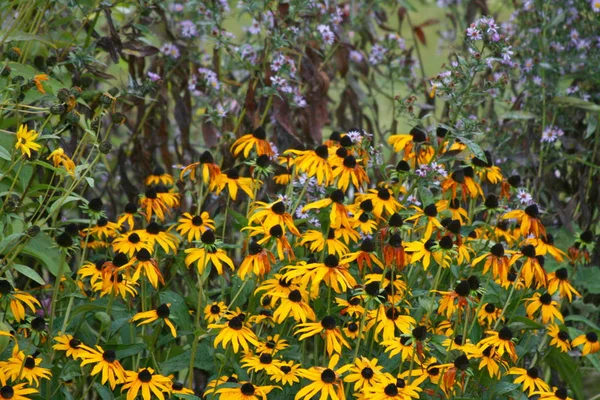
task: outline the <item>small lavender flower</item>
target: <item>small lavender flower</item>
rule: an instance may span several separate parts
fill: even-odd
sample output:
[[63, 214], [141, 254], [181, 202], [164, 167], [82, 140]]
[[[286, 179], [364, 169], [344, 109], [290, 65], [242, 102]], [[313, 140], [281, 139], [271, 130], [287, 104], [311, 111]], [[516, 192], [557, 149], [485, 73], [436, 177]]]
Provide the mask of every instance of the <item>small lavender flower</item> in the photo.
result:
[[191, 38], [197, 36], [198, 33], [195, 25], [193, 21], [187, 20], [185, 20], [180, 23], [181, 27], [181, 35], [186, 38]]
[[174, 44], [170, 43], [166, 43], [161, 47], [160, 52], [169, 57], [174, 59], [178, 59], [180, 57], [180, 53], [179, 50]]
[[153, 82], [157, 82], [158, 81], [161, 79], [161, 76], [157, 74], [150, 71], [148, 71], [147, 74], [148, 78]]

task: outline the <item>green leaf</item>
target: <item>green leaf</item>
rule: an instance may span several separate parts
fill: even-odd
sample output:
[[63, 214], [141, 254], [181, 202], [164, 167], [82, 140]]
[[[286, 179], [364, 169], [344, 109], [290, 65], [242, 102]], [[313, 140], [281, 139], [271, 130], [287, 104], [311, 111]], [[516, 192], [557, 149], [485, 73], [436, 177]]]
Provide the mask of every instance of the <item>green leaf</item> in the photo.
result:
[[575, 97], [565, 96], [557, 96], [550, 101], [559, 106], [580, 108], [589, 111], [596, 112], [600, 112], [600, 105], [580, 99]]
[[55, 45], [45, 37], [24, 32], [20, 31], [16, 31], [9, 35], [6, 39], [7, 42], [14, 41], [37, 41], [55, 49], [58, 47]]
[[501, 119], [511, 119], [522, 120], [535, 119], [536, 115], [530, 112], [524, 111], [509, 111], [498, 118]]
[[173, 319], [177, 328], [184, 330], [191, 331], [192, 329], [190, 318], [189, 309], [186, 303], [184, 298], [180, 295], [172, 291], [168, 291], [161, 292], [159, 295], [161, 303], [171, 304], [170, 308], [171, 314], [174, 318]]
[[27, 266], [20, 264], [13, 264], [13, 268], [18, 272], [41, 285], [45, 285], [46, 283], [42, 277], [33, 269]]
[[520, 385], [515, 383], [505, 382], [502, 381], [497, 383], [494, 387], [494, 396], [502, 396], [507, 394], [511, 392], [520, 387]]
[[173, 393], [173, 397], [174, 395], [177, 399], [178, 398], [189, 400], [200, 400], [200, 398], [194, 395], [185, 394], [181, 394]]
[[463, 137], [458, 137], [462, 143], [464, 143], [467, 147], [477, 158], [485, 160], [486, 158], [485, 154], [483, 150], [478, 144], [471, 140]]
[[536, 330], [545, 328], [543, 327], [545, 326], [528, 318], [521, 316], [512, 316], [509, 324], [512, 329], [518, 330], [522, 330], [534, 329]]
[[588, 354], [586, 357], [589, 362], [595, 367], [598, 372], [600, 372], [600, 361], [597, 354]]
[[114, 400], [114, 396], [112, 392], [105, 386], [97, 382], [94, 382], [93, 386], [95, 390], [98, 394], [102, 400]]
[[61, 369], [60, 375], [60, 379], [64, 381], [68, 381], [73, 380], [73, 378], [77, 377], [82, 375], [80, 366], [77, 361], [71, 360], [64, 365]]
[[[165, 375], [188, 369], [191, 358], [191, 351], [187, 350], [180, 354], [174, 354], [166, 361], [160, 364], [162, 374]], [[212, 372], [215, 367], [212, 355], [212, 349], [206, 341], [200, 341], [197, 347], [194, 364], [195, 368], [206, 370]]]
[[34, 258], [41, 262], [48, 270], [54, 276], [58, 275], [59, 263], [62, 258], [60, 251], [51, 238], [45, 232], [39, 232], [36, 236], [29, 240], [27, 244], [23, 248], [21, 252]]
[[580, 315], [570, 315], [566, 317], [565, 316], [565, 321], [574, 321], [583, 323], [595, 330], [600, 331], [600, 327], [588, 319]]
[[11, 155], [8, 151], [8, 150], [3, 147], [0, 146], [0, 158], [1, 158], [8, 161], [12, 161]]
[[566, 353], [564, 353], [552, 347], [547, 354], [545, 359], [550, 366], [552, 368], [558, 372], [564, 382], [568, 382], [568, 386], [571, 388], [575, 395], [576, 399], [584, 399], [582, 377], [578, 370], [579, 369], [573, 358]]

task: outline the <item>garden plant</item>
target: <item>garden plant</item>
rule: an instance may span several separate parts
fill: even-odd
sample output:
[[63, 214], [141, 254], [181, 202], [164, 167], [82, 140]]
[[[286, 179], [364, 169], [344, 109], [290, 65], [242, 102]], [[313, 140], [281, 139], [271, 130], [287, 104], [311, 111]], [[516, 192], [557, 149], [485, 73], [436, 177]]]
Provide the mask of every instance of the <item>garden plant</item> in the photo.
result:
[[600, 0], [271, 0], [0, 0], [0, 399], [207, 399], [384, 400], [439, 399], [600, 400]]

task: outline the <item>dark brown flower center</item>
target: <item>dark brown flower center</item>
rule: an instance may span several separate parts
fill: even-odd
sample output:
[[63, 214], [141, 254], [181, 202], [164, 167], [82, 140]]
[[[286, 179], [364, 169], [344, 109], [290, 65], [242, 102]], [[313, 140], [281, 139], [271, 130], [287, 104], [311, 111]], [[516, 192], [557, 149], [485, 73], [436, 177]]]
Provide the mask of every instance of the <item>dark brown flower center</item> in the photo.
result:
[[484, 308], [487, 313], [491, 313], [495, 312], [496, 308], [494, 304], [493, 303], [490, 303], [486, 304], [485, 308]]
[[598, 342], [598, 335], [594, 332], [590, 332], [586, 334], [586, 340], [591, 343], [595, 343]]
[[391, 383], [384, 388], [384, 393], [389, 396], [394, 396], [398, 395], [398, 389], [395, 384]]
[[325, 160], [328, 158], [328, 150], [327, 146], [323, 145], [319, 145], [315, 150], [316, 155]]
[[25, 360], [24, 364], [24, 368], [30, 369], [34, 369], [36, 365], [35, 360], [35, 358], [31, 356], [28, 356]]
[[271, 354], [266, 353], [262, 353], [259, 358], [261, 364], [271, 364], [273, 360]]
[[112, 350], [108, 350], [104, 352], [102, 357], [106, 362], [113, 363], [116, 359], [116, 355], [114, 351]]
[[462, 297], [466, 297], [470, 292], [471, 289], [469, 284], [466, 280], [462, 280], [455, 288], [455, 291], [458, 295]]
[[76, 349], [78, 349], [81, 344], [81, 341], [75, 338], [72, 338], [69, 342], [69, 347]]
[[133, 244], [135, 244], [139, 243], [141, 239], [137, 233], [133, 233], [128, 236], [128, 241]]
[[374, 372], [370, 367], [366, 367], [361, 370], [361, 376], [365, 379], [369, 380], [370, 379], [374, 376]]
[[0, 396], [4, 399], [9, 399], [13, 398], [14, 394], [14, 390], [11, 386], [5, 385], [7, 386], [3, 386], [0, 390]]
[[156, 310], [158, 317], [163, 318], [168, 318], [170, 315], [170, 309], [168, 305], [166, 304], [161, 304]]
[[327, 256], [326, 255], [324, 262], [325, 266], [329, 267], [330, 268], [334, 268], [338, 266], [339, 264], [338, 256], [331, 254]]
[[549, 293], [545, 293], [539, 297], [540, 302], [544, 305], [550, 305], [552, 301], [552, 298], [550, 294]]
[[508, 341], [512, 339], [513, 335], [512, 331], [508, 327], [504, 327], [499, 331], [498, 336], [501, 340]]
[[152, 374], [148, 369], [144, 369], [138, 373], [138, 378], [141, 382], [146, 383], [150, 382], [152, 379]]
[[248, 382], [243, 384], [240, 389], [241, 393], [246, 396], [250, 396], [254, 395], [255, 391], [254, 385], [253, 384]]
[[296, 290], [291, 291], [288, 296], [288, 299], [293, 302], [295, 302], [297, 303], [302, 301], [302, 297], [300, 291], [296, 289]]
[[216, 239], [214, 232], [211, 230], [207, 230], [202, 234], [201, 239], [202, 243], [209, 245], [211, 245], [215, 243]]
[[201, 216], [197, 215], [191, 219], [192, 224], [197, 227], [202, 225], [203, 224], [203, 220]]
[[531, 368], [527, 370], [527, 374], [530, 378], [535, 379], [537, 379], [539, 376], [539, 370], [536, 368]]
[[328, 368], [329, 369], [325, 369], [321, 374], [321, 378], [322, 382], [327, 383], [325, 384], [330, 384], [334, 382], [336, 378], [336, 375], [334, 371]]
[[336, 328], [336, 322], [333, 316], [326, 316], [322, 319], [321, 323], [322, 327], [327, 330], [332, 330]]

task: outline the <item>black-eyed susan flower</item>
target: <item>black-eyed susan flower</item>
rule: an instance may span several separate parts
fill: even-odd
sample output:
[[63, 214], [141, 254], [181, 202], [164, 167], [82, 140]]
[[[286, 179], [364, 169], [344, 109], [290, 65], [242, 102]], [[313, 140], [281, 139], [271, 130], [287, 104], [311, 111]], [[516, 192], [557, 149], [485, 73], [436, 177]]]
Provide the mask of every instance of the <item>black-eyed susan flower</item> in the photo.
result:
[[308, 292], [304, 289], [300, 288], [290, 291], [287, 296], [280, 293], [274, 295], [281, 298], [281, 302], [273, 314], [273, 318], [276, 323], [281, 323], [290, 316], [294, 318], [295, 321], [304, 323], [308, 320], [312, 321], [316, 321], [316, 316], [313, 310], [308, 303]]
[[231, 270], [234, 270], [234, 266], [233, 261], [229, 258], [224, 250], [219, 248], [213, 230], [206, 230], [201, 237], [201, 247], [197, 248], [186, 249], [185, 252], [187, 255], [185, 259], [185, 263], [188, 268], [191, 264], [196, 263], [199, 274], [201, 275], [209, 262], [215, 267], [220, 275], [223, 275], [223, 264], [229, 266]]
[[525, 210], [515, 210], [508, 212], [501, 217], [503, 219], [516, 219], [520, 225], [520, 232], [523, 237], [526, 237], [531, 234], [538, 238], [546, 235], [545, 229], [539, 218], [539, 210], [537, 205], [533, 204], [526, 207]]
[[0, 302], [9, 302], [10, 309], [16, 322], [22, 322], [25, 318], [25, 305], [33, 312], [36, 312], [36, 307], [42, 307], [39, 301], [29, 293], [22, 291], [13, 287], [9, 281], [0, 278]]
[[297, 364], [292, 361], [280, 361], [278, 371], [276, 371], [269, 377], [274, 381], [283, 385], [293, 385], [301, 380], [298, 375], [298, 370], [301, 364]]
[[124, 228], [126, 223], [127, 230], [132, 231], [135, 227], [135, 220], [136, 216], [140, 215], [137, 205], [133, 203], [127, 203], [122, 214], [118, 217], [116, 225], [120, 228]]
[[251, 241], [248, 247], [248, 254], [241, 263], [237, 272], [241, 279], [244, 279], [250, 273], [261, 278], [269, 273], [271, 269], [271, 263], [275, 263], [275, 256], [255, 241]]
[[376, 358], [370, 360], [365, 357], [360, 357], [355, 359], [353, 363], [348, 370], [349, 374], [344, 377], [342, 381], [349, 383], [354, 383], [353, 389], [355, 393], [359, 393], [371, 387], [375, 384], [378, 383], [383, 374], [382, 372], [383, 366], [377, 365], [378, 361]]
[[76, 360], [84, 357], [86, 352], [85, 348], [81, 346], [82, 342], [78, 339], [68, 334], [64, 334], [53, 338], [57, 343], [53, 345], [53, 349], [59, 351], [65, 351], [65, 355], [72, 358]]
[[389, 144], [393, 146], [395, 152], [404, 151], [404, 159], [408, 159], [411, 152], [415, 144], [424, 143], [427, 139], [427, 133], [422, 129], [418, 127], [413, 127], [409, 134], [401, 134], [391, 135], [388, 139]]
[[35, 141], [39, 135], [35, 130], [29, 130], [25, 124], [21, 124], [16, 134], [16, 138], [15, 149], [21, 151], [21, 154], [31, 157], [33, 151], [38, 151], [41, 147], [41, 145]]
[[448, 257], [441, 253], [436, 241], [430, 239], [426, 241], [424, 240], [408, 242], [404, 248], [407, 253], [410, 253], [410, 264], [415, 263], [421, 260], [421, 262], [425, 271], [429, 268], [432, 258], [440, 265], [444, 268], [449, 267], [449, 261]]
[[403, 334], [410, 333], [416, 324], [416, 320], [412, 316], [405, 314], [401, 308], [392, 306], [390, 307], [386, 307], [381, 303], [377, 309], [371, 310], [368, 313], [368, 321], [366, 325], [366, 329], [369, 330], [373, 327], [375, 328], [374, 333], [375, 339], [379, 341], [379, 334], [382, 333], [383, 342], [394, 339], [396, 333], [396, 329]]
[[207, 230], [215, 230], [214, 221], [210, 217], [209, 213], [205, 211], [198, 215], [193, 216], [189, 213], [183, 213], [175, 230], [183, 236], [187, 235], [187, 240], [190, 242], [200, 240], [201, 235]]
[[495, 323], [500, 316], [503, 309], [496, 307], [494, 303], [484, 303], [481, 307], [477, 315], [478, 320], [481, 325], [490, 326]]
[[[405, 246], [399, 233], [393, 233], [389, 238], [383, 249], [383, 257], [385, 265], [392, 265], [399, 270], [404, 269], [409, 261], [409, 256], [407, 255]], [[424, 263], [427, 262], [426, 270], [429, 265], [429, 254], [424, 252], [419, 256], [418, 254], [414, 259], [414, 261], [418, 261], [419, 259], [424, 258]], [[410, 247], [414, 249], [421, 249], [422, 242], [416, 242]]]
[[506, 280], [508, 275], [509, 267], [509, 261], [508, 254], [515, 254], [511, 251], [505, 250], [501, 243], [495, 243], [490, 249], [490, 253], [484, 253], [472, 261], [471, 266], [475, 266], [485, 259], [482, 273], [485, 275], [491, 269], [494, 279]]
[[303, 208], [303, 212], [312, 209], [322, 209], [331, 205], [332, 207], [330, 211], [330, 228], [350, 227], [351, 225], [348, 218], [349, 210], [344, 204], [345, 195], [342, 190], [337, 189], [332, 192], [328, 198], [319, 200], [308, 204]]
[[283, 350], [289, 347], [288, 341], [284, 339], [278, 334], [273, 335], [268, 335], [266, 339], [259, 344], [256, 348], [256, 353], [259, 354], [265, 353], [274, 354]]
[[176, 253], [179, 241], [177, 237], [164, 229], [161, 225], [154, 221], [148, 224], [145, 229], [133, 231], [138, 234], [144, 243], [146, 243], [149, 248], [154, 248], [157, 243], [166, 253]]
[[234, 384], [239, 382], [237, 374], [233, 374], [229, 376], [227, 375], [221, 376], [216, 379], [209, 381], [204, 392], [204, 396], [215, 395], [215, 391], [220, 385], [228, 383]]
[[0, 389], [0, 399], [13, 400], [30, 400], [29, 396], [38, 393], [37, 389], [26, 387], [26, 383], [14, 384], [3, 383], [2, 387]]
[[146, 189], [144, 195], [140, 197], [140, 204], [145, 213], [146, 219], [149, 222], [154, 214], [160, 221], [164, 221], [165, 217], [165, 213], [170, 213], [169, 207], [165, 201], [165, 198], [163, 198], [162, 193], [160, 195], [155, 187], [151, 187]]
[[349, 264], [356, 261], [361, 272], [365, 263], [371, 271], [374, 264], [384, 269], [384, 264], [378, 259], [375, 246], [375, 242], [369, 238], [364, 238], [360, 246], [359, 251], [348, 254], [345, 255], [341, 261], [344, 264]]
[[531, 286], [535, 278], [536, 287], [546, 287], [547, 283], [547, 275], [542, 264], [544, 259], [544, 256], [536, 256], [534, 245], [526, 245], [521, 248], [520, 252], [514, 254], [509, 261], [509, 266], [511, 266], [518, 260], [525, 257], [525, 261], [523, 261], [520, 272], [521, 276], [524, 280], [527, 287], [531, 287]]
[[254, 188], [262, 183], [261, 181], [246, 177], [241, 177], [238, 170], [235, 168], [231, 168], [225, 173], [221, 173], [210, 183], [209, 188], [212, 192], [213, 190], [217, 196], [227, 187], [230, 198], [235, 201], [237, 198], [238, 190], [242, 190], [252, 199], [254, 199]]
[[113, 350], [105, 350], [96, 344], [95, 349], [82, 344], [82, 346], [87, 353], [82, 353], [81, 362], [82, 367], [89, 364], [94, 364], [89, 376], [94, 376], [101, 373], [101, 383], [105, 385], [108, 381], [110, 386], [114, 391], [115, 386], [124, 382], [125, 380], [125, 370], [117, 359], [116, 354]]
[[52, 161], [54, 167], [57, 168], [63, 166], [70, 175], [74, 176], [75, 172], [75, 165], [73, 161], [66, 155], [63, 148], [58, 148], [53, 151], [50, 154], [46, 159]]
[[443, 295], [438, 310], [438, 314], [441, 315], [445, 314], [446, 318], [450, 319], [454, 315], [456, 311], [466, 308], [468, 304], [469, 297], [471, 290], [468, 280], [463, 280], [455, 286], [454, 290], [450, 291], [434, 291]]
[[199, 162], [193, 163], [187, 166], [181, 171], [180, 176], [180, 180], [184, 180], [183, 179], [189, 171], [189, 177], [191, 181], [195, 182], [196, 178], [197, 170], [200, 169], [200, 175], [202, 180], [205, 184], [209, 184], [221, 174], [220, 167], [216, 164], [212, 155], [209, 151], [205, 151], [200, 157]]
[[334, 353], [341, 354], [342, 350], [342, 346], [349, 348], [351, 348], [350, 344], [343, 337], [335, 319], [333, 316], [326, 316], [319, 322], [310, 322], [298, 324], [296, 327], [295, 335], [300, 335], [298, 340], [302, 341], [307, 338], [320, 334], [324, 339], [326, 346], [326, 351], [330, 356]]
[[214, 302], [208, 305], [204, 309], [204, 319], [209, 323], [215, 323], [219, 321], [225, 314], [228, 309], [227, 305], [222, 301], [220, 302]]
[[568, 396], [568, 390], [564, 387], [553, 387], [552, 390], [544, 391], [536, 391], [531, 394], [539, 396], [539, 400], [574, 400]]
[[257, 154], [259, 155], [275, 156], [270, 144], [266, 139], [266, 133], [263, 127], [258, 127], [251, 133], [242, 136], [235, 141], [231, 147], [230, 151], [231, 151], [234, 157], [237, 157], [241, 152], [245, 158], [249, 158], [250, 151], [254, 148]]
[[422, 390], [418, 385], [422, 382], [421, 376], [409, 384], [403, 377], [394, 378], [391, 374], [385, 374], [383, 379], [378, 383], [368, 388], [365, 388], [363, 399], [376, 400], [405, 400], [418, 399]]
[[561, 330], [559, 326], [555, 324], [552, 324], [547, 327], [547, 333], [552, 339], [550, 345], [560, 349], [561, 352], [567, 352], [571, 349], [571, 345], [569, 335], [565, 330]]
[[95, 226], [90, 227], [85, 229], [84, 232], [89, 235], [94, 235], [101, 240], [116, 237], [118, 234], [120, 225], [116, 223], [110, 221], [105, 217], [100, 217], [97, 221]]
[[170, 312], [170, 303], [162, 304], [157, 307], [156, 310], [152, 310], [144, 312], [137, 313], [133, 318], [132, 316], [131, 322], [137, 322], [137, 326], [151, 323], [160, 319], [169, 328], [171, 333], [173, 337], [177, 337], [176, 329], [171, 320], [169, 320]]
[[219, 399], [224, 400], [267, 400], [267, 394], [271, 392], [274, 389], [279, 387], [275, 386], [261, 386], [255, 385], [249, 382], [241, 382], [235, 385], [237, 387], [227, 388], [223, 388], [216, 391], [216, 393], [220, 395]]
[[455, 199], [446, 200], [442, 199], [435, 203], [438, 212], [442, 213], [448, 210], [451, 214], [451, 218], [460, 221], [461, 224], [470, 221], [467, 210], [461, 207], [460, 200], [455, 198]]
[[445, 193], [449, 190], [451, 191], [451, 199], [455, 199], [457, 196], [457, 189], [461, 187], [461, 197], [463, 201], [468, 197], [472, 198], [483, 197], [483, 192], [480, 185], [473, 179], [473, 168], [469, 166], [469, 167], [458, 169], [450, 174], [448, 176], [441, 184], [442, 192]]
[[164, 280], [157, 263], [152, 257], [149, 251], [145, 249], [141, 249], [140, 251], [136, 252], [135, 257], [131, 259], [130, 264], [121, 268], [128, 268], [133, 265], [134, 271], [131, 277], [131, 281], [137, 283], [141, 276], [145, 276], [151, 284], [154, 289], [158, 288], [158, 284], [160, 283], [164, 285]]
[[378, 217], [383, 217], [384, 213], [389, 216], [392, 215], [402, 208], [401, 204], [396, 199], [393, 192], [387, 188], [380, 188], [378, 189], [369, 189], [368, 194], [357, 195], [356, 201], [361, 202], [367, 200], [371, 200], [373, 206], [372, 209], [373, 214]]
[[528, 317], [533, 319], [533, 315], [541, 308], [541, 319], [544, 324], [552, 323], [556, 320], [563, 322], [564, 320], [559, 308], [558, 302], [554, 301], [549, 293], [543, 293], [535, 292], [532, 297], [525, 299], [527, 303], [526, 310]]
[[547, 383], [543, 381], [543, 379], [539, 377], [539, 369], [534, 367], [527, 369], [520, 368], [516, 367], [511, 367], [508, 372], [509, 375], [519, 375], [515, 378], [514, 383], [518, 384], [522, 384], [524, 391], [527, 391], [530, 397], [535, 391], [550, 391], [550, 388]]
[[502, 181], [503, 177], [502, 173], [500, 168], [492, 164], [492, 158], [490, 153], [486, 150], [485, 155], [487, 160], [485, 161], [475, 156], [471, 161], [474, 167], [476, 173], [482, 181], [490, 183], [494, 185]]
[[593, 354], [600, 351], [600, 343], [598, 340], [598, 336], [596, 332], [592, 331], [583, 335], [583, 334], [573, 339], [571, 343], [572, 347], [576, 347], [582, 345], [583, 345], [582, 355], [585, 356], [589, 354]]
[[421, 219], [425, 219], [426, 223], [424, 232], [421, 238], [426, 241], [431, 237], [433, 230], [434, 226], [440, 229], [443, 228], [440, 222], [437, 217], [438, 213], [437, 208], [435, 204], [430, 204], [422, 209], [414, 205], [411, 207], [418, 211], [413, 215], [405, 219], [405, 221], [414, 221], [414, 226], [416, 227]]
[[[440, 364], [435, 367], [439, 370], [444, 370], [441, 378], [438, 383], [445, 395], [449, 397], [455, 392], [457, 386], [462, 389], [466, 372], [470, 365], [469, 358], [464, 352], [456, 357], [452, 363]], [[461, 379], [456, 380], [459, 375]]]
[[167, 173], [161, 166], [156, 166], [152, 171], [152, 173], [147, 177], [145, 181], [145, 185], [149, 186], [162, 184], [163, 185], [170, 186], [174, 184], [174, 180], [172, 175]]
[[562, 262], [566, 254], [561, 250], [554, 246], [554, 238], [552, 234], [548, 233], [539, 237], [535, 237], [529, 238], [524, 241], [524, 244], [530, 244], [534, 245], [536, 249], [536, 253], [542, 255], [550, 254], [557, 262]]
[[139, 234], [135, 232], [131, 232], [120, 236], [115, 239], [112, 243], [113, 250], [127, 255], [127, 256], [132, 257], [134, 254], [142, 249], [146, 249], [147, 251], [152, 252], [152, 249], [147, 243], [143, 242]]
[[561, 268], [547, 275], [548, 279], [548, 293], [552, 295], [558, 291], [561, 298], [568, 298], [569, 302], [573, 301], [572, 300], [573, 296], [581, 297], [581, 295], [570, 283], [568, 276], [568, 272], [566, 268]]
[[340, 262], [337, 256], [333, 254], [329, 254], [325, 258], [323, 262], [318, 262], [303, 264], [299, 264], [295, 266], [287, 266], [285, 276], [291, 278], [298, 278], [302, 286], [306, 288], [310, 283], [311, 294], [315, 295], [318, 294], [320, 282], [323, 281], [327, 286], [332, 288], [336, 293], [340, 293], [344, 292], [348, 289], [353, 287], [357, 284], [355, 279], [349, 271], [349, 266]]
[[479, 350], [470, 340], [469, 338], [464, 339], [463, 335], [455, 335], [457, 336], [447, 338], [442, 342], [442, 346], [444, 346], [448, 352], [454, 350], [459, 351], [469, 356], [474, 356], [478, 354]]
[[127, 279], [121, 274], [117, 272], [111, 273], [103, 273], [101, 281], [97, 281], [91, 288], [96, 292], [100, 292], [100, 296], [111, 295], [120, 296], [125, 300], [129, 294], [132, 298], [137, 295], [136, 284], [133, 280]]
[[272, 296], [274, 300], [278, 300], [272, 302], [271, 305], [275, 306], [276, 302], [282, 297], [286, 297], [290, 292], [296, 289], [300, 288], [300, 286], [296, 279], [278, 273], [274, 274], [272, 278], [264, 280], [260, 285], [255, 291], [255, 293], [260, 293], [264, 292], [263, 296]]
[[414, 344], [411, 340], [411, 335], [403, 335], [389, 340], [384, 340], [379, 343], [385, 347], [385, 352], [389, 352], [389, 358], [393, 357], [399, 354], [402, 361], [411, 360], [414, 354]]
[[38, 353], [37, 352], [27, 357], [24, 352], [19, 349], [18, 343], [16, 343], [13, 348], [11, 355], [6, 362], [2, 362], [0, 365], [0, 373], [3, 377], [2, 382], [4, 383], [6, 379], [10, 380], [14, 382], [22, 380], [26, 380], [31, 385], [38, 387], [41, 379], [50, 379], [52, 375], [49, 369], [40, 366], [42, 359], [38, 357]]
[[352, 296], [347, 300], [337, 297], [335, 299], [336, 304], [341, 307], [340, 314], [343, 315], [348, 315], [352, 317], [359, 317], [365, 312], [365, 308], [361, 305], [361, 301], [360, 297], [356, 296]]
[[345, 336], [350, 339], [356, 339], [360, 337], [362, 341], [365, 337], [365, 335], [361, 328], [361, 325], [359, 321], [350, 321], [345, 324], [345, 325], [342, 330]]
[[339, 361], [339, 354], [334, 354], [329, 360], [327, 368], [321, 367], [312, 367], [308, 369], [300, 369], [297, 374], [305, 379], [309, 380], [311, 383], [301, 388], [296, 394], [294, 400], [309, 400], [320, 393], [320, 400], [345, 400], [344, 388], [341, 375], [349, 369], [349, 365], [336, 368]]
[[312, 253], [318, 253], [323, 251], [326, 245], [328, 254], [335, 254], [339, 257], [344, 257], [349, 251], [348, 247], [340, 240], [341, 232], [339, 229], [330, 228], [328, 234], [324, 236], [323, 232], [316, 230], [308, 230], [302, 234], [300, 245], [305, 246], [307, 245]]
[[500, 378], [503, 373], [502, 369], [507, 370], [508, 368], [508, 363], [502, 359], [496, 350], [494, 346], [491, 345], [483, 348], [480, 348], [480, 352], [477, 358], [481, 359], [480, 360], [478, 368], [481, 370], [486, 369], [490, 377], [495, 378], [493, 377]]
[[239, 315], [230, 318], [226, 323], [216, 324], [209, 324], [208, 329], [218, 329], [219, 331], [214, 341], [215, 349], [220, 343], [223, 348], [227, 348], [230, 343], [235, 353], [238, 353], [241, 346], [246, 352], [249, 351], [249, 344], [255, 346], [259, 346], [259, 341], [256, 336], [248, 327], [244, 326], [244, 322]]
[[268, 230], [277, 225], [285, 226], [293, 235], [300, 236], [300, 233], [294, 224], [292, 216], [286, 210], [285, 204], [281, 199], [269, 204], [262, 202], [254, 202], [252, 215], [249, 217], [248, 224], [251, 224], [257, 221], [260, 223]]
[[319, 185], [329, 186], [333, 181], [333, 172], [331, 164], [328, 160], [330, 155], [330, 151], [326, 145], [319, 145], [313, 150], [285, 150], [284, 155], [290, 154], [296, 156], [293, 161], [293, 165], [296, 165], [298, 172], [306, 174], [308, 178], [314, 177]]
[[363, 167], [358, 163], [362, 160], [358, 160], [352, 155], [347, 155], [341, 164], [333, 166], [333, 180], [337, 179], [336, 186], [346, 192], [351, 182], [356, 189], [361, 189], [364, 183], [369, 183], [369, 179], [367, 174]]
[[265, 371], [269, 375], [276, 373], [279, 368], [280, 360], [273, 358], [273, 354], [269, 352], [262, 353], [258, 353], [247, 358], [242, 361], [242, 367], [246, 369], [251, 373], [254, 372]]
[[177, 395], [177, 394], [188, 395], [194, 395], [194, 391], [190, 389], [185, 387], [183, 383], [179, 382], [172, 382], [171, 389], [170, 393]]
[[263, 225], [257, 226], [248, 226], [241, 229], [250, 231], [250, 237], [254, 237], [258, 235], [262, 234], [263, 238], [258, 240], [256, 243], [261, 246], [266, 246], [274, 241], [276, 245], [277, 255], [281, 261], [287, 258], [291, 261], [295, 259], [295, 255], [285, 233], [284, 226], [277, 224], [268, 229]]
[[122, 392], [127, 391], [127, 400], [134, 400], [141, 391], [141, 396], [143, 400], [150, 400], [155, 397], [161, 400], [165, 400], [165, 396], [164, 393], [170, 393], [172, 385], [171, 380], [167, 377], [155, 373], [152, 368], [141, 368], [138, 372], [132, 371], [125, 371], [125, 380], [121, 390]]
[[485, 349], [489, 346], [493, 346], [498, 355], [502, 356], [507, 353], [515, 363], [517, 358], [514, 342], [512, 341], [513, 337], [513, 333], [509, 328], [505, 326], [498, 331], [491, 330], [485, 332], [488, 334], [488, 338], [482, 339], [478, 344], [479, 349]]

